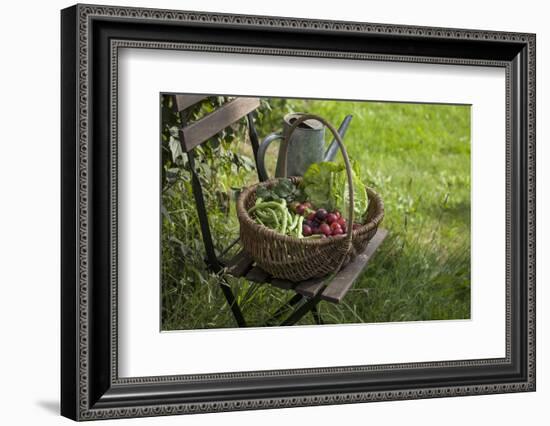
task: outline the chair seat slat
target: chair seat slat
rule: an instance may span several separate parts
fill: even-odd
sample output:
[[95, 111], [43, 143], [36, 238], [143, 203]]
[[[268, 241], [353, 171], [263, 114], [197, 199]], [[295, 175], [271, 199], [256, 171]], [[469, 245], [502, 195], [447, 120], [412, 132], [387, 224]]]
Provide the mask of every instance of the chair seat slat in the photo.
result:
[[378, 229], [377, 233], [369, 243], [365, 251], [357, 256], [354, 261], [349, 264], [337, 274], [324, 291], [321, 296], [321, 299], [333, 303], [340, 303], [351, 288], [353, 284], [365, 268], [370, 260], [371, 260], [374, 254], [387, 235], [388, 230], [382, 229]]
[[260, 102], [259, 98], [236, 98], [226, 103], [218, 109], [195, 122], [181, 129], [180, 134], [182, 143], [182, 148], [187, 152], [206, 141], [227, 127], [233, 124], [240, 119], [260, 106]]
[[252, 266], [254, 260], [243, 250], [241, 250], [227, 262], [226, 268], [228, 274], [236, 277], [240, 277], [245, 276]]
[[323, 284], [327, 277], [323, 277], [321, 278], [314, 278], [300, 282], [294, 289], [298, 293], [304, 296], [309, 297], [314, 297], [321, 289]]
[[[258, 282], [268, 283], [276, 287], [286, 290], [293, 290], [297, 293], [310, 298], [318, 294], [322, 289], [327, 277], [315, 278], [296, 283], [286, 280], [273, 278], [266, 272], [258, 266], [253, 266], [253, 259], [242, 250], [228, 263], [228, 271], [231, 275], [238, 276], [244, 276], [251, 281]], [[355, 260], [349, 264], [335, 276], [320, 296], [321, 299], [332, 303], [340, 303], [354, 284], [386, 237], [389, 232], [385, 229], [379, 228], [376, 234], [369, 243], [365, 252], [357, 256]]]
[[246, 278], [250, 281], [260, 283], [264, 283], [269, 282], [270, 278], [269, 274], [259, 267], [255, 266], [247, 273]]
[[175, 95], [176, 105], [176, 111], [180, 112], [198, 103], [207, 98], [207, 95]]

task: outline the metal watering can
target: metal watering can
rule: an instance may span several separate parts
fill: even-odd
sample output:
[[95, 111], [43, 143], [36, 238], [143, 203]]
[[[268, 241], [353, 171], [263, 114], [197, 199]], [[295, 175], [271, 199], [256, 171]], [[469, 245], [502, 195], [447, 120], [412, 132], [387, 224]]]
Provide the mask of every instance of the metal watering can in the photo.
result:
[[[303, 176], [309, 166], [313, 163], [324, 161], [332, 161], [335, 157], [339, 148], [337, 141], [334, 138], [325, 151], [325, 127], [321, 122], [314, 119], [308, 119], [298, 125], [292, 134], [288, 146], [287, 166], [288, 176]], [[269, 178], [265, 165], [265, 155], [270, 144], [275, 140], [284, 138], [292, 124], [303, 114], [301, 113], [292, 113], [284, 116], [283, 121], [283, 132], [277, 132], [269, 134], [260, 144], [257, 155], [257, 163], [260, 179], [265, 180]], [[339, 136], [343, 138], [353, 115], [347, 115], [338, 129]], [[279, 151], [276, 168], [275, 177], [284, 177], [284, 170], [282, 170], [282, 150]]]

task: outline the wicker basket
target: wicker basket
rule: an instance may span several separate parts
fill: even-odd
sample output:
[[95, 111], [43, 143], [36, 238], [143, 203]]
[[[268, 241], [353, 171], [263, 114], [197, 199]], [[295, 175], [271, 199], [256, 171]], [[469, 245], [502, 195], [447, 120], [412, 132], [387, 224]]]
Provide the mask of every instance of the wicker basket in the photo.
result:
[[[367, 187], [369, 202], [364, 224], [352, 231], [354, 219], [353, 198], [353, 187], [350, 162], [341, 138], [335, 128], [320, 116], [306, 114], [302, 116], [293, 123], [282, 143], [283, 157], [282, 169], [286, 171], [286, 157], [289, 137], [295, 128], [306, 119], [315, 119], [326, 125], [337, 140], [344, 158], [348, 180], [349, 194], [348, 231], [345, 235], [319, 239], [298, 238], [285, 235], [257, 223], [249, 216], [248, 211], [255, 203], [257, 186], [273, 187], [279, 179], [272, 179], [246, 188], [239, 196], [237, 202], [237, 214], [240, 225], [240, 240], [244, 250], [251, 255], [259, 266], [274, 277], [296, 282], [337, 272], [364, 250], [377, 231], [378, 226], [384, 215], [383, 201], [373, 190]], [[294, 184], [301, 183], [302, 177], [289, 177]]]

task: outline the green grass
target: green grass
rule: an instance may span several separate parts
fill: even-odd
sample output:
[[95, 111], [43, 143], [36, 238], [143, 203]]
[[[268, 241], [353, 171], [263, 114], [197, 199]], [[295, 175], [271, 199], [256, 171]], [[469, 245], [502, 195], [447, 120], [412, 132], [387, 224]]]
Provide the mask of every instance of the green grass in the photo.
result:
[[[354, 116], [344, 141], [350, 157], [361, 164], [364, 181], [382, 195], [385, 205], [385, 217], [382, 226], [389, 230], [389, 235], [365, 271], [340, 305], [320, 302], [319, 309], [326, 323], [346, 323], [462, 319], [470, 317], [470, 107], [464, 106], [363, 102], [341, 102], [296, 100], [292, 102], [294, 110], [317, 113], [338, 126], [348, 112]], [[163, 329], [181, 329], [235, 327], [235, 322], [218, 285], [218, 277], [207, 272], [202, 261], [204, 254], [188, 180], [183, 182], [162, 199], [166, 213], [163, 228], [163, 291]], [[271, 286], [250, 283], [245, 280], [228, 279], [251, 326], [260, 325], [290, 295]], [[217, 210], [215, 205], [210, 205], [211, 223], [218, 247], [223, 247], [239, 232], [232, 202], [230, 211]], [[241, 183], [254, 181], [254, 172], [241, 172], [230, 178]], [[308, 314], [299, 324], [313, 324], [313, 318]], [[242, 141], [235, 149], [247, 149]], [[231, 187], [230, 182], [224, 182], [224, 188]]]

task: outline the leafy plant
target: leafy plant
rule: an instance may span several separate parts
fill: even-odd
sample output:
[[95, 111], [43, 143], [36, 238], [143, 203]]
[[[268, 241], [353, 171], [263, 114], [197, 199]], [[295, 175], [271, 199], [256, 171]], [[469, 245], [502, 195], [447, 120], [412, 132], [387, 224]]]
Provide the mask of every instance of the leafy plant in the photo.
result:
[[[355, 116], [344, 141], [350, 157], [362, 166], [361, 178], [383, 196], [385, 207], [384, 227], [390, 234], [341, 304], [321, 302], [318, 309], [326, 324], [461, 319], [470, 317], [470, 111], [467, 106], [360, 102], [336, 102], [319, 100], [277, 99], [263, 99], [254, 119], [260, 138], [281, 128], [282, 116], [291, 111], [306, 111], [320, 115], [337, 124], [349, 113]], [[288, 292], [274, 287], [212, 273], [206, 268], [204, 248], [193, 196], [186, 154], [178, 152], [178, 132], [170, 133], [170, 127], [181, 125], [179, 118], [168, 106], [169, 97], [162, 97], [162, 152], [163, 156], [161, 257], [162, 275], [162, 330], [235, 327], [235, 320], [219, 285], [221, 278], [232, 289], [249, 325], [264, 325], [272, 315], [274, 308], [283, 305], [289, 298]], [[257, 182], [250, 146], [246, 137], [246, 123], [242, 122], [217, 136], [194, 153], [197, 171], [203, 186], [214, 243], [219, 254], [239, 235], [233, 199], [241, 187]], [[228, 98], [210, 97], [190, 113], [191, 122], [200, 118]], [[298, 324], [314, 324], [313, 316], [306, 314]], [[234, 248], [225, 255], [234, 254]], [[170, 146], [171, 135], [175, 140]]]
[[284, 178], [278, 181], [275, 185], [270, 188], [263, 186], [258, 187], [256, 191], [256, 197], [268, 201], [275, 201], [283, 199], [289, 204], [295, 201], [305, 201], [305, 196], [301, 188], [293, 183], [290, 179]]
[[[349, 193], [346, 170], [343, 164], [332, 162], [313, 163], [305, 173], [303, 181], [304, 191], [309, 201], [317, 208], [324, 208], [331, 211], [336, 209], [343, 213], [347, 212], [349, 208]], [[368, 199], [365, 186], [361, 180], [358, 167], [356, 165], [352, 171], [352, 177], [354, 193], [354, 212], [357, 219], [361, 218], [367, 210], [368, 204]]]

